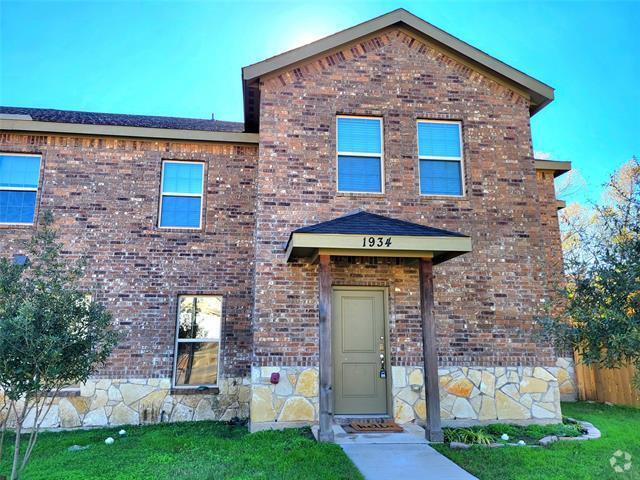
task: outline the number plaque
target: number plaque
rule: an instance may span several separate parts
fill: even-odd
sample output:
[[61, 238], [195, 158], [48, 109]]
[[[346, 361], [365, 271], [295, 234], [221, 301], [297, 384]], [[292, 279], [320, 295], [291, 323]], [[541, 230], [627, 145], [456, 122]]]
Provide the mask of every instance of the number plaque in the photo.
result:
[[392, 237], [372, 236], [363, 236], [362, 247], [365, 248], [390, 248], [392, 244]]

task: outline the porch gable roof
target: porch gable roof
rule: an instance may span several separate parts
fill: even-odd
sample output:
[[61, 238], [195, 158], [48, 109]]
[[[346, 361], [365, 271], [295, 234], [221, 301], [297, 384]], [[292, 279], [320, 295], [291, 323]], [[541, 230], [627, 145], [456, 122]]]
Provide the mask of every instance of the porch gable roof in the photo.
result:
[[302, 257], [313, 257], [319, 254], [350, 256], [370, 256], [432, 258], [436, 264], [472, 250], [470, 237], [460, 233], [401, 220], [359, 210], [334, 219], [297, 229], [292, 232], [286, 246], [286, 260]]

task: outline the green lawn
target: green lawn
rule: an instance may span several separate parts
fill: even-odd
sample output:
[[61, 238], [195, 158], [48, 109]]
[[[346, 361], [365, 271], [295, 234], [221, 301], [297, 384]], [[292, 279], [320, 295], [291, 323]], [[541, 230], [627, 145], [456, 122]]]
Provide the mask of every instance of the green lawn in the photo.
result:
[[[24, 477], [25, 480], [79, 480], [190, 479], [362, 479], [361, 475], [338, 445], [316, 443], [308, 430], [270, 431], [248, 434], [246, 428], [215, 422], [196, 422], [138, 427], [126, 426], [127, 437], [118, 437], [118, 428], [53, 433], [49, 432], [42, 433]], [[84, 451], [68, 452], [68, 447], [74, 445], [91, 445]], [[8, 474], [9, 461], [6, 457], [0, 468], [0, 474]], [[116, 438], [113, 445], [105, 445], [104, 439], [109, 436]]]
[[[562, 403], [563, 415], [592, 422], [602, 433], [602, 439], [583, 441], [558, 442], [546, 448], [512, 447], [491, 448], [473, 447], [468, 450], [452, 450], [446, 444], [435, 445], [436, 449], [482, 480], [571, 480], [606, 479], [619, 480], [640, 479], [640, 409], [609, 406], [601, 404], [582, 403]], [[632, 469], [625, 473], [616, 473], [610, 465], [609, 460], [618, 449], [632, 454]]]
[[[362, 479], [361, 475], [337, 445], [315, 443], [307, 430], [270, 431], [248, 434], [246, 428], [214, 422], [197, 422], [138, 427], [128, 426], [126, 438], [117, 436], [118, 428], [54, 433], [44, 432], [40, 438], [25, 476], [25, 480], [62, 480], [107, 479], [112, 480], [155, 479]], [[636, 409], [584, 403], [565, 403], [562, 408], [565, 415], [592, 422], [603, 434], [602, 439], [583, 442], [559, 442], [547, 448], [510, 447], [494, 448], [473, 447], [469, 450], [451, 450], [447, 445], [434, 445], [437, 449], [482, 480], [507, 480], [516, 479], [537, 480], [640, 479], [640, 409]], [[617, 449], [631, 453], [633, 466], [628, 473], [615, 473], [608, 461]], [[68, 452], [68, 446], [75, 445], [91, 445], [86, 451]], [[6, 456], [0, 468], [0, 475], [8, 473], [9, 460]], [[106, 436], [114, 436], [115, 443], [109, 446], [104, 444]]]

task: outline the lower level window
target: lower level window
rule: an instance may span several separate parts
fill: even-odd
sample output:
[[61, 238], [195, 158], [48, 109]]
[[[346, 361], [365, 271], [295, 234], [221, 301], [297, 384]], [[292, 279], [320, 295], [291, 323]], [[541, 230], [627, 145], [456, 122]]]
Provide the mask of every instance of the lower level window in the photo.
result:
[[222, 297], [218, 296], [201, 296], [184, 295], [179, 297], [177, 328], [175, 377], [175, 386], [184, 386], [216, 385], [218, 380], [218, 372], [220, 349]]

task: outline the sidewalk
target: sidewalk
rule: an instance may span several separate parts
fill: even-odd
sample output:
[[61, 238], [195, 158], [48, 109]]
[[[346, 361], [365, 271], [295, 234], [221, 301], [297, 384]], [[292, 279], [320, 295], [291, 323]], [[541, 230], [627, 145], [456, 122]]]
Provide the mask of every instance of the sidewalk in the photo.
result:
[[[348, 434], [338, 425], [334, 425], [335, 443], [339, 444], [367, 480], [477, 480], [476, 478], [428, 445], [422, 428], [414, 424], [404, 425], [405, 431], [401, 433], [384, 433]], [[314, 434], [317, 434], [317, 427], [314, 427]]]
[[426, 444], [350, 444], [341, 446], [346, 453], [367, 480], [390, 480], [394, 479], [415, 480], [477, 480], [477, 479], [447, 458]]

